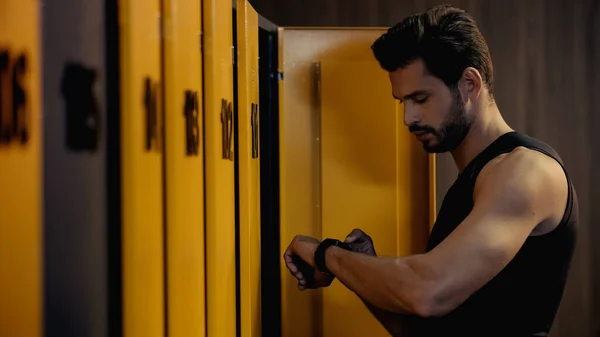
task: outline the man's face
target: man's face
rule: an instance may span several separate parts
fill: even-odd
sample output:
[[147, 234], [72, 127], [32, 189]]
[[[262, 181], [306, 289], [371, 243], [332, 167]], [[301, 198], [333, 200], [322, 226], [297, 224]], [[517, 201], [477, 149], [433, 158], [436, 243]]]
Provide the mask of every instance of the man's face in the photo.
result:
[[458, 89], [452, 91], [438, 78], [429, 74], [422, 60], [418, 59], [403, 69], [399, 69], [390, 73], [393, 95], [404, 103], [404, 122], [415, 135], [423, 144], [424, 149], [431, 153], [440, 153], [453, 150], [462, 142], [469, 130], [470, 122]]

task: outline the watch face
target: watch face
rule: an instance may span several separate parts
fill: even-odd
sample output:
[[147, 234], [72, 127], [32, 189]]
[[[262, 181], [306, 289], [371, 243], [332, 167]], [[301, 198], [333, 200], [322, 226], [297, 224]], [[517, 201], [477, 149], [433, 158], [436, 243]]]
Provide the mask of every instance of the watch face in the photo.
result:
[[328, 240], [332, 240], [331, 245], [339, 247], [347, 250], [351, 250], [350, 246], [342, 241], [335, 239], [326, 239]]

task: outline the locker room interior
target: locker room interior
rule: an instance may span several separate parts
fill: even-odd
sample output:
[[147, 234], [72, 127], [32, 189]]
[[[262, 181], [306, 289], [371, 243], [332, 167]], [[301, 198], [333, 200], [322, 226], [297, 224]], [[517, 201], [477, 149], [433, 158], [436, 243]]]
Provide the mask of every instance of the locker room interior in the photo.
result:
[[[270, 20], [280, 5], [244, 0], [0, 0], [0, 187], [3, 192], [0, 198], [0, 337], [127, 337], [384, 336], [388, 335], [357, 298], [337, 282], [325, 291], [300, 292], [282, 262], [282, 252], [297, 232], [318, 237], [341, 237], [357, 226], [370, 232], [382, 254], [409, 254], [423, 250], [439, 204], [441, 167], [437, 156], [426, 154], [398, 118], [403, 107], [390, 96], [387, 75], [374, 61], [369, 46], [386, 28], [386, 24], [334, 22], [306, 14], [305, 26], [292, 19]], [[594, 297], [593, 281], [575, 280], [579, 293], [567, 292], [567, 306], [587, 309], [585, 323], [559, 315], [558, 336], [595, 336], [591, 318], [600, 306], [568, 299]], [[302, 7], [296, 2], [283, 12]], [[359, 73], [349, 77], [347, 67]]]

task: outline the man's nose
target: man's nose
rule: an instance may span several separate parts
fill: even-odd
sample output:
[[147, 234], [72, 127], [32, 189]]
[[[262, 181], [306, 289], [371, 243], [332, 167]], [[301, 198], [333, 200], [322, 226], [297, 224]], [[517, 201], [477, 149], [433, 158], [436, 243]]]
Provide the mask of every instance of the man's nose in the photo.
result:
[[407, 127], [408, 126], [415, 124], [419, 124], [421, 121], [421, 119], [418, 112], [418, 109], [413, 106], [413, 105], [409, 103], [405, 103], [404, 105], [403, 103], [404, 115], [404, 123]]

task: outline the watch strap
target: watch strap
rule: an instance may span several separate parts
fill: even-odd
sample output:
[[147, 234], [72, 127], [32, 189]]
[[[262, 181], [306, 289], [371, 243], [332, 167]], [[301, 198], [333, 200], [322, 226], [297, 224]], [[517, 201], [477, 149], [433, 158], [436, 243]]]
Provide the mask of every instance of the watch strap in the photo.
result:
[[314, 258], [314, 262], [317, 269], [322, 272], [329, 275], [334, 275], [330, 271], [326, 266], [326, 261], [325, 257], [326, 250], [332, 246], [336, 246], [346, 250], [351, 250], [350, 246], [343, 242], [339, 240], [335, 239], [327, 238], [320, 243], [315, 252]]

